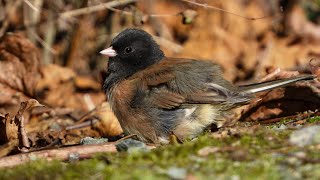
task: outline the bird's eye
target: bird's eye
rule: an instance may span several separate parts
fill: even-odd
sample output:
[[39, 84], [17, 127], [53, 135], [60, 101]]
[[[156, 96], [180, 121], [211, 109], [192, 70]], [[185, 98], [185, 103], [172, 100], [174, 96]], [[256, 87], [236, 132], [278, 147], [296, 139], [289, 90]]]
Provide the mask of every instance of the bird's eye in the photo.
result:
[[126, 47], [125, 50], [126, 53], [128, 53], [132, 52], [132, 48], [130, 47]]

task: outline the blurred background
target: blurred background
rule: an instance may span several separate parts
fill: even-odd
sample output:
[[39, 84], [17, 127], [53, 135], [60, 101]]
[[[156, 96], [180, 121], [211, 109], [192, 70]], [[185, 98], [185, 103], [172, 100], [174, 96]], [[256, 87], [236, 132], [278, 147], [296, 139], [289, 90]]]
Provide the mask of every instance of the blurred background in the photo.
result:
[[[90, 127], [92, 131], [76, 131], [78, 135], [85, 132], [94, 136], [108, 136], [120, 134], [121, 130], [116, 122], [110, 123], [114, 118], [108, 107], [102, 87], [107, 67], [107, 58], [100, 55], [99, 51], [108, 46], [113, 38], [125, 28], [134, 27], [141, 28], [152, 34], [167, 56], [211, 60], [221, 65], [224, 73], [224, 77], [237, 84], [241, 84], [258, 81], [267, 75], [281, 69], [303, 73], [309, 73], [309, 60], [320, 57], [320, 0], [224, 0], [116, 0], [112, 1], [104, 0], [0, 0], [0, 115], [4, 117], [7, 113], [14, 115], [20, 107], [21, 102], [33, 98], [52, 109], [33, 112], [25, 121], [29, 126], [29, 134], [33, 131], [39, 132], [39, 126], [36, 131], [32, 123], [43, 123], [42, 128], [58, 128], [62, 125], [68, 127], [76, 122], [84, 122], [88, 120], [104, 120], [108, 123], [98, 125], [94, 128]], [[41, 136], [44, 140], [44, 144], [50, 144], [53, 138]], [[52, 120], [43, 122], [43, 118]], [[34, 143], [39, 143], [37, 137]], [[69, 141], [64, 137], [63, 142]]]

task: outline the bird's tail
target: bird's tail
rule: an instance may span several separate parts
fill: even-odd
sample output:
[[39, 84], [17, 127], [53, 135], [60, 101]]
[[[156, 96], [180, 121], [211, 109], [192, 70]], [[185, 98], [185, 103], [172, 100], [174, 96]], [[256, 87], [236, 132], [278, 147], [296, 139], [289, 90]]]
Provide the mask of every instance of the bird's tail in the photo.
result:
[[286, 86], [293, 83], [304, 80], [312, 80], [317, 77], [314, 75], [302, 75], [304, 76], [295, 77], [284, 79], [270, 81], [258, 83], [242, 86], [239, 87], [240, 92], [247, 94], [252, 94], [264, 91], [271, 90], [275, 88]]

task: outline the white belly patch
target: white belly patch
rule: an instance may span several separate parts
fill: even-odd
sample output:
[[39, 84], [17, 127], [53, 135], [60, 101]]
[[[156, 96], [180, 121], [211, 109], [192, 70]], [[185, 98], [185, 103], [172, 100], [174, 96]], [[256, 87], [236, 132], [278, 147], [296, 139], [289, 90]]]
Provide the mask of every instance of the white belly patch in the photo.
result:
[[192, 138], [196, 137], [198, 135], [203, 132], [204, 128], [205, 128], [212, 124], [217, 124], [217, 126], [221, 126], [222, 125], [221, 121], [219, 124], [219, 110], [215, 107], [211, 105], [207, 104], [203, 104], [205, 105], [200, 105], [197, 107], [192, 108], [186, 110], [185, 117], [177, 127], [175, 128], [174, 133], [179, 139]]

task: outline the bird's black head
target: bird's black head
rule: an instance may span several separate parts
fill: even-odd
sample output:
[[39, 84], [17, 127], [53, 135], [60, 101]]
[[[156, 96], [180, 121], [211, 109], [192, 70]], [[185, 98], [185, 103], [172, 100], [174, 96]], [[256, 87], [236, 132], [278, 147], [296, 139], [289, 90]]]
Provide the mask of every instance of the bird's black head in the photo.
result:
[[142, 70], [159, 61], [163, 59], [164, 55], [159, 46], [153, 39], [151, 35], [144, 31], [139, 29], [126, 29], [114, 38], [109, 48], [101, 51], [100, 53], [105, 55], [109, 57], [108, 68], [108, 76], [105, 81], [104, 85], [104, 89], [107, 91], [117, 82], [135, 73], [140, 70]]

